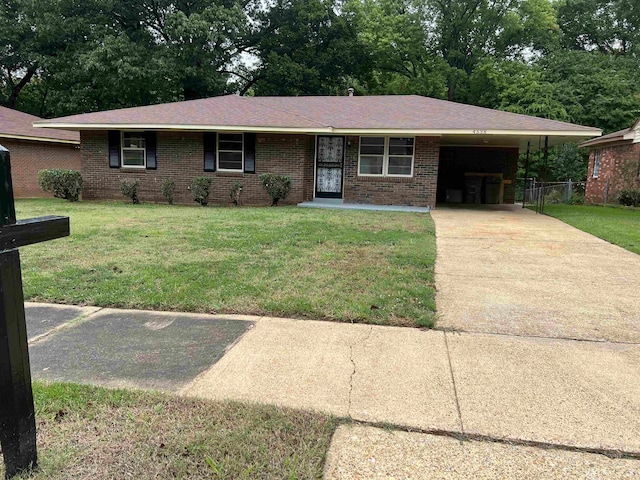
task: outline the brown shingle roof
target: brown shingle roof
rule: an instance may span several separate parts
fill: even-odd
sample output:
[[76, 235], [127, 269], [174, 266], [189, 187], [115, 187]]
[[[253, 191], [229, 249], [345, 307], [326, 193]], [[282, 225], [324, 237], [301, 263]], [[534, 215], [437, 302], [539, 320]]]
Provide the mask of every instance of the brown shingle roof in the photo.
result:
[[368, 96], [244, 97], [231, 95], [204, 99], [76, 115], [38, 122], [39, 126], [55, 126], [73, 129], [106, 128], [112, 127], [123, 128], [201, 128], [227, 127], [252, 128], [276, 131], [290, 129], [312, 132], [330, 131], [392, 130], [422, 131], [433, 130], [460, 131], [464, 133], [475, 130], [486, 130], [572, 133], [587, 137], [600, 135], [599, 129], [457, 103], [414, 95], [380, 96]]
[[632, 142], [633, 138], [625, 138], [629, 134], [633, 134], [640, 126], [640, 118], [634, 125], [629, 128], [621, 130], [593, 139], [583, 142], [578, 146], [583, 147], [591, 147], [600, 145], [605, 144], [609, 144], [615, 142], [621, 142], [625, 141]]
[[32, 127], [33, 122], [42, 120], [41, 118], [4, 107], [0, 107], [0, 143], [2, 137], [7, 138], [22, 138], [36, 141], [59, 142], [72, 142], [79, 143], [79, 134], [76, 132], [72, 132], [61, 130], [45, 130]]

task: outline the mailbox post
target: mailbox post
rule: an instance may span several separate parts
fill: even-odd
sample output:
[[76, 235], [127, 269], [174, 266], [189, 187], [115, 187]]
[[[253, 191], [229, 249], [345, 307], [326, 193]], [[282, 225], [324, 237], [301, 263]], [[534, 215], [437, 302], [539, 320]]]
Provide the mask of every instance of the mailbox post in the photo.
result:
[[6, 478], [10, 478], [23, 471], [37, 466], [36, 432], [27, 338], [20, 260], [18, 247], [54, 239], [69, 235], [69, 217], [51, 216], [18, 221], [16, 217], [11, 176], [10, 153], [0, 145], [0, 441], [6, 469]]

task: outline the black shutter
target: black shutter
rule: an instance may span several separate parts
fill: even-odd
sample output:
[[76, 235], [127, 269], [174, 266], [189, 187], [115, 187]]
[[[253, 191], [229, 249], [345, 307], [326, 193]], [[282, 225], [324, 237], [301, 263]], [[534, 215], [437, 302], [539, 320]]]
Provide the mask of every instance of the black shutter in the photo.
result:
[[216, 158], [217, 140], [215, 132], [207, 132], [203, 134], [204, 160], [204, 172], [214, 172], [216, 169]]
[[109, 168], [120, 168], [121, 164], [121, 135], [120, 131], [110, 130], [108, 133], [108, 146]]
[[244, 133], [244, 173], [255, 173], [256, 169], [255, 165], [256, 141], [256, 133]]
[[146, 169], [154, 170], [157, 169], [157, 153], [156, 155], [157, 147], [157, 141], [156, 132], [152, 131], [146, 131], [145, 134], [146, 160]]

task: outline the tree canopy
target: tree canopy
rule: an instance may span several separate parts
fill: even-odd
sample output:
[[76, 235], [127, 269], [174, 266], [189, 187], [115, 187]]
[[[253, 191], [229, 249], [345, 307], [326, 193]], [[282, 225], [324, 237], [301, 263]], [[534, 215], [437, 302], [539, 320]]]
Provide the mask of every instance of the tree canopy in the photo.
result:
[[640, 11], [635, 0], [270, 0], [4, 0], [0, 6], [0, 104], [46, 117], [234, 93], [245, 95], [344, 95], [352, 85], [358, 94], [418, 94], [598, 127], [608, 132], [628, 127], [640, 114]]

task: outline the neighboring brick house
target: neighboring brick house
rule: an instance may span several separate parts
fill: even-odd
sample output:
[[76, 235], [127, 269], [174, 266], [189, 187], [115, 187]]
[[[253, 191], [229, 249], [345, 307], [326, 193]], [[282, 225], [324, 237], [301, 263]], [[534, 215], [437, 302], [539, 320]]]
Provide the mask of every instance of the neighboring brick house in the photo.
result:
[[54, 168], [59, 168], [80, 170], [80, 151], [79, 147], [80, 139], [78, 133], [56, 130], [48, 130], [37, 129], [32, 126], [33, 122], [42, 120], [38, 117], [4, 107], [0, 107], [0, 144], [10, 151], [11, 156], [12, 178], [15, 197], [34, 197], [51, 196], [40, 189], [37, 178], [39, 170]]
[[587, 183], [585, 194], [585, 202], [592, 204], [617, 203], [617, 197], [620, 191], [626, 189], [640, 189], [640, 119], [630, 128], [615, 132], [583, 143], [579, 146], [590, 149]]
[[85, 114], [37, 122], [35, 126], [81, 131], [82, 174], [86, 185], [82, 197], [89, 199], [121, 198], [120, 185], [124, 179], [139, 179], [141, 183], [139, 198], [143, 201], [162, 201], [161, 186], [164, 179], [170, 178], [176, 181], [175, 202], [192, 203], [188, 186], [193, 177], [205, 175], [214, 178], [210, 203], [230, 203], [230, 188], [235, 181], [243, 184], [242, 203], [249, 205], [265, 205], [270, 201], [257, 177], [265, 172], [291, 175], [293, 188], [287, 204], [327, 198], [350, 203], [435, 207], [437, 201], [485, 203], [512, 203], [514, 199], [518, 155], [530, 145], [538, 145], [540, 136], [549, 137], [549, 145], [599, 135], [598, 129], [417, 96], [249, 97], [229, 96]]

